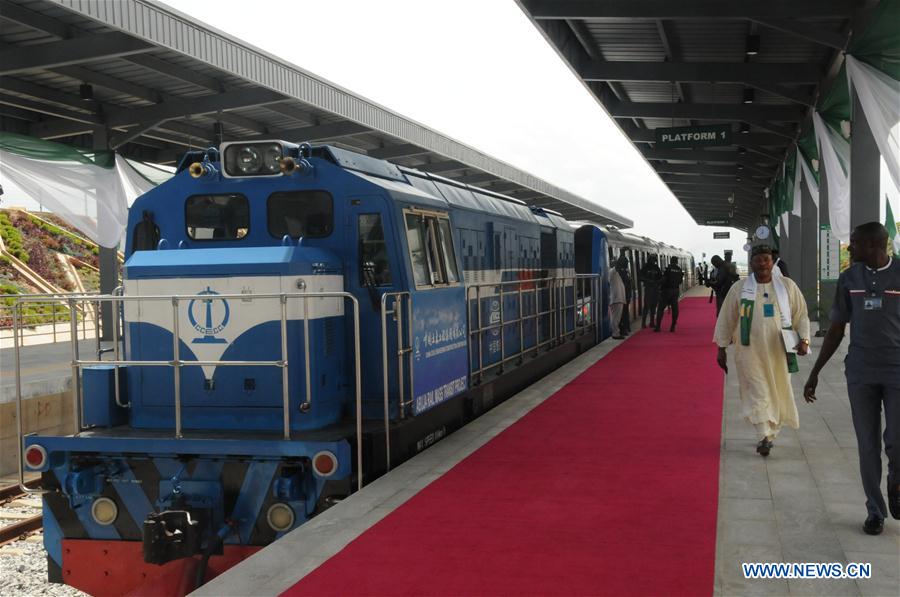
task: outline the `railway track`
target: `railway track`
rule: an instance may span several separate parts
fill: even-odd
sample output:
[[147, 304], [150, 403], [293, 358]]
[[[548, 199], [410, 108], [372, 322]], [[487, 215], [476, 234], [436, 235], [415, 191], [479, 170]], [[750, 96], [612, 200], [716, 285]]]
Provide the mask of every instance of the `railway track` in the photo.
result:
[[[14, 541], [25, 535], [38, 530], [42, 529], [42, 518], [41, 514], [36, 514], [0, 527], [0, 546]], [[18, 485], [13, 485], [6, 487], [0, 488], [0, 508], [13, 504], [16, 500], [28, 495], [21, 491]], [[38, 486], [40, 482], [39, 478], [26, 482], [26, 486], [32, 488]]]

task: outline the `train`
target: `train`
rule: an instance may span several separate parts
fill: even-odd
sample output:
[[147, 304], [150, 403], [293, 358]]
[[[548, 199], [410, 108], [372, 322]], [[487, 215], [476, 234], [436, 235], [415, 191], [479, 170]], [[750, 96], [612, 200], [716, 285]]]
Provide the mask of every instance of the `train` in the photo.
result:
[[[24, 436], [22, 470], [40, 473], [48, 578], [96, 595], [129, 593], [151, 585], [156, 594], [183, 594], [265, 546], [609, 336], [608, 277], [610, 262], [622, 254], [630, 258], [633, 280], [649, 255], [657, 255], [662, 265], [677, 256], [693, 285], [692, 255], [668, 245], [593, 224], [572, 225], [557, 213], [504, 195], [330, 145], [253, 140], [186, 153], [173, 178], [138, 198], [129, 211], [122, 286], [110, 295], [82, 297], [111, 311], [113, 346], [87, 359], [73, 345], [75, 433], [69, 436]], [[636, 316], [644, 300], [638, 288], [629, 307]]]

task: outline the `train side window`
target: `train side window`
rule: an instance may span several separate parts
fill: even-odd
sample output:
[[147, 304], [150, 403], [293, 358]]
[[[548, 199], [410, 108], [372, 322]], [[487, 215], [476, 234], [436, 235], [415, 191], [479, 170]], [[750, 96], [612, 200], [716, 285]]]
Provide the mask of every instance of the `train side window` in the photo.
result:
[[270, 195], [267, 201], [267, 212], [268, 230], [271, 236], [280, 239], [287, 235], [293, 238], [321, 238], [329, 236], [333, 229], [333, 201], [331, 195], [324, 191], [294, 191], [290, 192], [277, 192]]
[[237, 194], [225, 194], [221, 195], [196, 195], [188, 198], [185, 204], [185, 220], [187, 235], [194, 240], [234, 240], [243, 238], [248, 234], [250, 225], [249, 202], [245, 196]]
[[414, 213], [406, 213], [407, 236], [414, 278], [417, 287], [430, 286], [443, 286], [459, 283], [459, 277], [449, 220], [446, 216]]
[[424, 234], [424, 218], [415, 214], [406, 214], [407, 239], [408, 243], [414, 279], [416, 286], [427, 285], [430, 281], [426, 260]]
[[[386, 286], [391, 284], [392, 280], [387, 248], [380, 214], [360, 214], [358, 218], [358, 246], [360, 270], [360, 286]], [[371, 279], [367, 281], [367, 275], [371, 275]]]
[[430, 218], [437, 221], [439, 226], [439, 233], [441, 245], [441, 249], [444, 259], [447, 281], [449, 283], [455, 283], [459, 281], [457, 266], [453, 245], [449, 220], [444, 218], [438, 219]]

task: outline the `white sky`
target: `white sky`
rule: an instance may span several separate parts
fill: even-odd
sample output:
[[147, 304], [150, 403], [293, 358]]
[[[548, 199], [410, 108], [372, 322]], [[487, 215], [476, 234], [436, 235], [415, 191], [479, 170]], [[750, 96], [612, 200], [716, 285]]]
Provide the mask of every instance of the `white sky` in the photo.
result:
[[732, 241], [712, 241], [713, 228], [698, 227], [599, 105], [512, 0], [414, 0], [254, 3], [230, 0], [164, 0], [170, 6], [455, 139], [634, 220], [634, 232], [708, 256], [731, 247], [739, 260], [746, 236], [732, 228]]

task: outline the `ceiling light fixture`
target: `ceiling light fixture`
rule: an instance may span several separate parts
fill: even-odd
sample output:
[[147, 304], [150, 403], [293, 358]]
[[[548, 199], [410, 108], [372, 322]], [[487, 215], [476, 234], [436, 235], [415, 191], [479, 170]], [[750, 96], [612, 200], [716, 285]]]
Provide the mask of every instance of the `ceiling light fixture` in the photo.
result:
[[752, 104], [755, 99], [755, 91], [751, 88], [745, 88], [743, 92], [743, 97], [742, 104]]
[[749, 56], [754, 56], [758, 54], [760, 50], [760, 35], [748, 35], [746, 43], [746, 54]]
[[85, 101], [90, 101], [94, 99], [93, 94], [93, 89], [91, 85], [87, 83], [82, 83], [79, 88], [79, 94], [81, 99]]
[[740, 128], [740, 133], [742, 134], [746, 134], [750, 133], [750, 125], [747, 123], [741, 123]]

